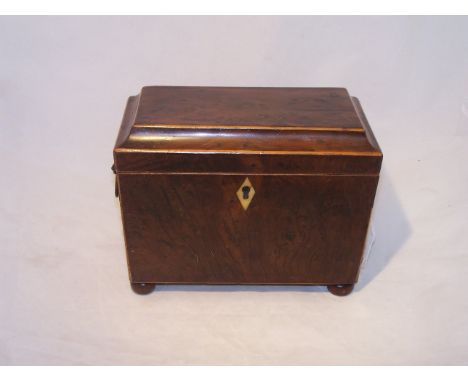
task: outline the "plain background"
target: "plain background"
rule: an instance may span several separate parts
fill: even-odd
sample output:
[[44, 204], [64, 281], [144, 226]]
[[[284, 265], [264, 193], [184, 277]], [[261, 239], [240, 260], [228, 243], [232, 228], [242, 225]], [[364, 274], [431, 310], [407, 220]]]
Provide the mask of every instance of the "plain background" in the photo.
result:
[[[468, 300], [466, 291], [468, 267], [468, 18], [453, 17], [1, 17], [0, 24], [0, 150], [1, 167], [0, 208], [0, 364], [460, 364], [468, 364]], [[384, 162], [373, 215], [376, 240], [355, 292], [345, 299], [332, 296], [322, 287], [235, 287], [165, 286], [148, 296], [134, 295], [129, 288], [118, 201], [113, 196], [112, 151], [127, 97], [138, 93], [143, 85], [296, 86], [343, 86], [360, 99], [384, 153]]]

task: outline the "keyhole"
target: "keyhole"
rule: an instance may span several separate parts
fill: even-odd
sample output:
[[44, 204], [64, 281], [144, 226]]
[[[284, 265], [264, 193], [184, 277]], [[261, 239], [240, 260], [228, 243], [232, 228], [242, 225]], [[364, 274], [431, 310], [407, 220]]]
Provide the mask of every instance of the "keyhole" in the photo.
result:
[[244, 186], [243, 188], [242, 186], [243, 199], [249, 199], [249, 197], [250, 187], [248, 186]]

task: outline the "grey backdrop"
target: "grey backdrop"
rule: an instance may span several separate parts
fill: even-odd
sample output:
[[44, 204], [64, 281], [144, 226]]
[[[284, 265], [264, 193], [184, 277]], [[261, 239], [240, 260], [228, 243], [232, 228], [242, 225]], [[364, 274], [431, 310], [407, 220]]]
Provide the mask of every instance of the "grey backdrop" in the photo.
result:
[[[0, 24], [0, 154], [1, 163], [0, 214], [0, 364], [468, 364], [468, 301], [466, 287], [468, 268], [468, 163], [468, 18], [455, 17], [116, 17], [1, 17]], [[320, 287], [209, 287], [167, 286], [146, 297], [134, 295], [129, 289], [118, 203], [113, 197], [112, 150], [127, 96], [137, 94], [142, 86], [150, 84], [248, 86], [344, 86], [361, 101], [384, 153], [384, 164], [373, 216], [377, 238], [354, 295], [336, 298]]]

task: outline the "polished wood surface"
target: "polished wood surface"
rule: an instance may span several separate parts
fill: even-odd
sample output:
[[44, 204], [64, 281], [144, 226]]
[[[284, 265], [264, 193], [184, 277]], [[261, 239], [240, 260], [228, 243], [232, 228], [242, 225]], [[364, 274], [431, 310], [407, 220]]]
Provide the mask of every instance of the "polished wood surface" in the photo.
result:
[[244, 181], [245, 176], [205, 175], [152, 175], [124, 174], [119, 177], [123, 217], [132, 282], [157, 283], [220, 283], [279, 284], [283, 283], [304, 284], [350, 284], [356, 281], [377, 181], [377, 177], [271, 176], [248, 176], [256, 194], [246, 211], [235, 194]]
[[288, 174], [309, 175], [326, 174], [337, 175], [379, 175], [382, 160], [381, 156], [364, 157], [360, 156], [330, 155], [311, 156], [307, 155], [292, 155], [250, 154], [234, 155], [230, 153], [214, 153], [210, 154], [192, 153], [163, 153], [157, 154], [150, 152], [140, 152], [136, 153], [126, 152], [118, 152], [115, 156], [115, 162], [119, 170], [119, 174], [139, 172], [144, 173], [189, 173], [262, 174]]
[[216, 131], [212, 129], [189, 129], [185, 128], [173, 129], [160, 128], [155, 132], [154, 128], [137, 128], [131, 135], [125, 145], [126, 151], [146, 151], [168, 153], [210, 153], [214, 152], [219, 153], [225, 152], [279, 154], [289, 153], [293, 154], [330, 155], [344, 154], [344, 148], [348, 156], [381, 156], [362, 134], [343, 132], [312, 131], [314, 132], [285, 130], [279, 134], [277, 130], [257, 130], [253, 129], [242, 131], [233, 128]]
[[[136, 127], [136, 121], [144, 100], [142, 95], [130, 97], [114, 151], [115, 164], [119, 173], [132, 172], [201, 172], [247, 173], [344, 174], [378, 174], [381, 166], [382, 154], [367, 122], [357, 99], [350, 97], [344, 92], [349, 101], [348, 105], [363, 128], [362, 131], [334, 131], [307, 129], [282, 130], [272, 126], [268, 129], [228, 127], [218, 128], [200, 126], [196, 129], [181, 125], [177, 128], [164, 126], [154, 127]], [[170, 100], [175, 103], [179, 98], [170, 98], [174, 91], [183, 91], [184, 88], [176, 87], [171, 92], [164, 87], [158, 91], [167, 94], [166, 106]], [[310, 98], [315, 99], [315, 89], [299, 89], [305, 94], [310, 93]], [[265, 127], [265, 116], [258, 111], [258, 123]], [[217, 114], [216, 104], [213, 100], [211, 113]], [[277, 93], [278, 89], [265, 88], [264, 92], [273, 91]], [[289, 111], [290, 118], [294, 121], [294, 111]], [[153, 123], [159, 121], [158, 116], [153, 116]], [[231, 111], [226, 113], [235, 113], [235, 106]], [[323, 97], [324, 89], [319, 89]], [[181, 118], [175, 114], [174, 119]], [[332, 88], [331, 93], [337, 91]], [[216, 120], [212, 117], [211, 123]]]
[[263, 88], [209, 87], [143, 87], [141, 94], [141, 99], [134, 123], [135, 127], [156, 126], [176, 127], [189, 126], [196, 128], [202, 127], [225, 127], [248, 128], [253, 127], [257, 129], [266, 128], [297, 128], [335, 130], [352, 130], [359, 131], [363, 130], [362, 122], [357, 117], [347, 90], [342, 88]]
[[[245, 284], [324, 284], [335, 295], [347, 295], [357, 280], [368, 225], [382, 160], [382, 153], [357, 99], [350, 97], [344, 88], [226, 88], [178, 87], [146, 87], [139, 96], [130, 97], [114, 150], [114, 161], [122, 213], [130, 277], [134, 292], [145, 294], [157, 283]], [[256, 195], [245, 210], [236, 193], [248, 176]]]

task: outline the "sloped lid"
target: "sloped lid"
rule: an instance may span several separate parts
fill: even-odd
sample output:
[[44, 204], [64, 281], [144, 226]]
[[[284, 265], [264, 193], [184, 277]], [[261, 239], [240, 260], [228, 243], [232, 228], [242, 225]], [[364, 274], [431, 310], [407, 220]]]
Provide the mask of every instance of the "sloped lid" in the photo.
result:
[[382, 157], [381, 152], [356, 99], [351, 98], [345, 88], [246, 88], [224, 87], [180, 87], [152, 86], [143, 88], [140, 95], [130, 98], [115, 148], [115, 153], [213, 154], [252, 155], [316, 155]]

